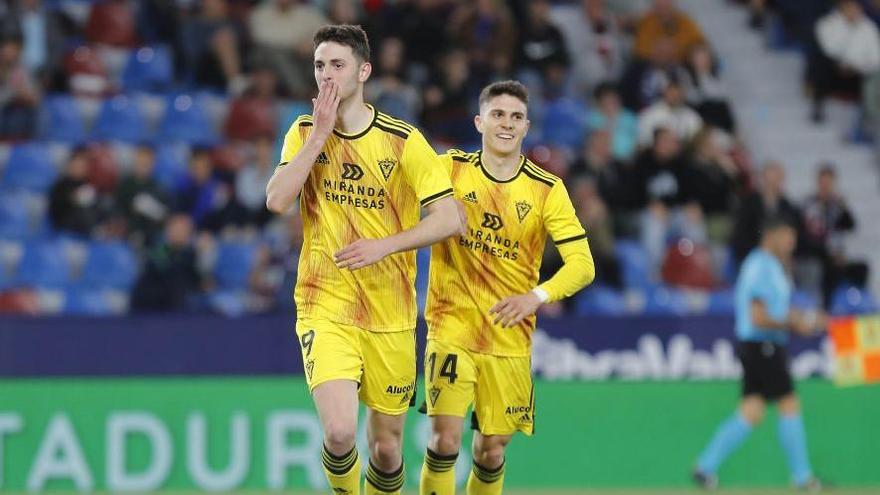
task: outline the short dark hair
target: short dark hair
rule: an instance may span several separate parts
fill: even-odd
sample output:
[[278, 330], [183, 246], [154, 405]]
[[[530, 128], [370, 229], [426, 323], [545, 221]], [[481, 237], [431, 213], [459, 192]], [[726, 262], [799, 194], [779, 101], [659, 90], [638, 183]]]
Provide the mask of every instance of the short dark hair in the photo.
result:
[[766, 234], [779, 229], [786, 228], [795, 229], [794, 220], [789, 215], [783, 214], [774, 214], [766, 217], [762, 223], [761, 229], [763, 234]]
[[616, 84], [611, 81], [603, 81], [596, 86], [593, 93], [594, 99], [598, 101], [605, 95], [611, 93], [619, 95], [619, 91]]
[[505, 94], [510, 95], [518, 99], [528, 106], [528, 90], [523, 84], [518, 81], [512, 80], [494, 82], [486, 87], [481, 91], [479, 98], [479, 105], [482, 106], [489, 100], [495, 97]]
[[326, 25], [318, 30], [313, 39], [315, 50], [322, 42], [334, 42], [351, 48], [354, 54], [364, 62], [369, 62], [371, 53], [368, 38], [366, 33], [360, 25]]

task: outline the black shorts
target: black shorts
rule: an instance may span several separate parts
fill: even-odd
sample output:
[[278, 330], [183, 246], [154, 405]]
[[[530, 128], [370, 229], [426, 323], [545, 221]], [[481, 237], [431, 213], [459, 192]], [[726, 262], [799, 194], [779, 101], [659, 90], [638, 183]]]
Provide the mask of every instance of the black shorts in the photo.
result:
[[742, 396], [755, 395], [761, 395], [765, 400], [773, 401], [793, 392], [794, 390], [792, 378], [790, 373], [787, 353], [784, 346], [769, 342], [739, 342], [738, 353], [743, 368], [742, 389]]

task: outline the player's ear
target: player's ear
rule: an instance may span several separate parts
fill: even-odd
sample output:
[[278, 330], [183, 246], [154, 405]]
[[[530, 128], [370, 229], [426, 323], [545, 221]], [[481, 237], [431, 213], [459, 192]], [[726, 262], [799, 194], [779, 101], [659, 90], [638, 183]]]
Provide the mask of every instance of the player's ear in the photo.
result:
[[475, 127], [480, 134], [482, 134], [483, 133], [482, 122], [481, 116], [478, 114], [474, 117], [474, 121]]
[[362, 83], [366, 82], [369, 77], [371, 73], [372, 67], [370, 62], [364, 62], [361, 66], [360, 71], [358, 77], [358, 81]]

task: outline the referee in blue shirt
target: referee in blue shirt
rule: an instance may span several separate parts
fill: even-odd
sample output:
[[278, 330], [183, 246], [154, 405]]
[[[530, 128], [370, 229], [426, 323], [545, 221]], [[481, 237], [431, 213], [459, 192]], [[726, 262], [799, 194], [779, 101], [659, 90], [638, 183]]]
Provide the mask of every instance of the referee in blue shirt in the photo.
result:
[[751, 252], [742, 263], [735, 289], [736, 329], [739, 357], [743, 367], [742, 396], [738, 411], [721, 424], [699, 458], [693, 476], [696, 483], [709, 490], [717, 487], [717, 470], [726, 457], [740, 445], [763, 418], [767, 402], [777, 402], [779, 416], [778, 430], [780, 442], [785, 453], [795, 486], [813, 492], [822, 488], [819, 482], [813, 475], [807, 454], [806, 437], [797, 396], [794, 389], [785, 346], [789, 332], [805, 335], [811, 335], [823, 329], [827, 319], [823, 314], [810, 316], [789, 307], [792, 288], [785, 267], [790, 261], [796, 242], [796, 230], [782, 218], [770, 218], [764, 224], [760, 246]]

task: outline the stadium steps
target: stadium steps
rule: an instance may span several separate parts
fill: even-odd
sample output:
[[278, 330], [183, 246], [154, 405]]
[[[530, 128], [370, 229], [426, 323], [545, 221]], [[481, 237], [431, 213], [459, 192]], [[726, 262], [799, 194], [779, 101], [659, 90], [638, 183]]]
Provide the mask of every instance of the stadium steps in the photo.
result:
[[880, 180], [876, 167], [876, 155], [869, 147], [845, 141], [858, 117], [858, 109], [852, 104], [829, 102], [826, 123], [814, 126], [809, 120], [810, 103], [801, 89], [805, 59], [798, 51], [768, 51], [762, 36], [747, 28], [747, 9], [719, 0], [682, 0], [678, 3], [699, 23], [705, 33], [711, 33], [711, 43], [722, 61], [723, 75], [741, 131], [758, 165], [768, 158], [780, 159], [787, 170], [787, 186], [791, 199], [802, 200], [815, 190], [815, 169], [820, 161], [829, 160], [837, 165], [839, 189], [846, 197], [860, 228], [846, 240], [848, 252], [854, 258], [867, 260], [872, 268], [870, 285], [874, 294], [880, 293], [880, 249], [880, 230], [875, 220], [880, 217]]

